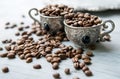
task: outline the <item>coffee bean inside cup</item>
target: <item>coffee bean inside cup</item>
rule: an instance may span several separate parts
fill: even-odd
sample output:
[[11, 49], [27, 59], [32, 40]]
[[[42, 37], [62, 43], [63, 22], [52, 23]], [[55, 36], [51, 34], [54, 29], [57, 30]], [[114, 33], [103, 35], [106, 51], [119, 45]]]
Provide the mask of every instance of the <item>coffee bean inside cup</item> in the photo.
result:
[[100, 24], [102, 21], [98, 16], [92, 15], [88, 13], [84, 13], [78, 12], [76, 13], [69, 13], [64, 15], [65, 21], [65, 23], [71, 26], [76, 27], [92, 27], [92, 26]]
[[54, 5], [48, 5], [41, 9], [40, 12], [42, 14], [46, 16], [64, 16], [66, 14], [73, 12], [73, 8], [69, 7], [65, 5], [61, 4], [58, 5], [58, 4]]

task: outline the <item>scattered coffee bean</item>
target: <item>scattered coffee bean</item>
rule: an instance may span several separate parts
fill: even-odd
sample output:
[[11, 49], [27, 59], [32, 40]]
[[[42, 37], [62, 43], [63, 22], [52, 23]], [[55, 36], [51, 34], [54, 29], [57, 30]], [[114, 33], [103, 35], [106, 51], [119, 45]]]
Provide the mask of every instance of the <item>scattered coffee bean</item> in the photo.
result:
[[55, 79], [58, 78], [60, 78], [60, 74], [58, 73], [54, 73], [53, 76]]
[[17, 36], [19, 36], [21, 34], [18, 32], [14, 34]]
[[79, 77], [75, 77], [72, 79], [81, 79]]
[[41, 65], [39, 64], [37, 64], [32, 67], [35, 69], [40, 69], [41, 67]]
[[0, 47], [0, 51], [4, 50], [2, 49], [4, 48]]
[[85, 73], [87, 76], [92, 76], [93, 75], [91, 71], [90, 70], [86, 70]]
[[110, 41], [110, 37], [111, 39], [110, 35], [106, 35], [102, 38], [105, 39], [103, 40]]
[[30, 57], [29, 56], [26, 60], [26, 63], [31, 63], [32, 62], [32, 58]]
[[82, 61], [79, 65], [80, 68], [82, 69], [85, 65], [84, 61], [83, 63]]
[[86, 52], [86, 55], [91, 56], [93, 56], [93, 52], [89, 50]]
[[23, 27], [22, 26], [18, 28], [19, 31], [23, 31]]
[[5, 25], [10, 25], [10, 22], [6, 22]]
[[28, 25], [24, 27], [27, 29], [31, 27]]
[[77, 62], [73, 64], [75, 69], [79, 69], [80, 67], [79, 68], [79, 63]]
[[25, 23], [23, 22], [19, 23], [22, 25]]
[[11, 59], [15, 58], [15, 54], [13, 53], [8, 53], [7, 56], [10, 60]]
[[54, 69], [58, 69], [60, 67], [58, 66], [59, 64], [55, 62], [55, 63], [52, 64], [52, 68]]
[[0, 57], [4, 58], [5, 56], [6, 58], [8, 53], [2, 53], [1, 55], [0, 53]]
[[12, 50], [11, 49], [11, 47], [9, 46], [5, 46], [5, 49], [8, 51]]
[[67, 74], [70, 74], [70, 70], [71, 69], [67, 68], [63, 71]]
[[8, 73], [9, 72], [9, 68], [8, 67], [4, 67], [3, 69], [2, 67], [2, 72], [4, 73]]
[[88, 70], [90, 69], [86, 66], [85, 65], [82, 69], [83, 73], [84, 72], [87, 70]]
[[84, 59], [84, 63], [87, 64], [91, 64], [91, 60], [89, 59]]

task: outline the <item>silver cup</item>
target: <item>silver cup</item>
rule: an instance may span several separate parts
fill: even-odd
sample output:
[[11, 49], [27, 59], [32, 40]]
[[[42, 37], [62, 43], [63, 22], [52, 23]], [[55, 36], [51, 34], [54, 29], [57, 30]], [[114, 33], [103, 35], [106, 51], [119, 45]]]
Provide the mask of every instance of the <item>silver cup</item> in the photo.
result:
[[[64, 20], [62, 16], [53, 16], [55, 17], [50, 16], [46, 16], [39, 13], [38, 9], [34, 8], [33, 8], [29, 10], [29, 13], [28, 13], [32, 20], [33, 18], [34, 22], [38, 22], [42, 27], [42, 28], [51, 33], [56, 32], [60, 30], [63, 30], [64, 28], [63, 20]], [[35, 15], [39, 15], [40, 16], [40, 20], [37, 20], [37, 19], [33, 17], [31, 13], [33, 12], [31, 11], [35, 11], [36, 12]]]
[[[65, 20], [64, 19], [65, 31], [67, 36], [69, 40], [73, 42], [75, 45], [75, 46], [85, 48], [83, 47], [88, 47], [90, 45], [95, 45], [97, 40], [103, 41], [103, 37], [108, 34], [112, 32], [114, 30], [115, 26], [114, 22], [111, 20], [107, 20], [100, 24], [92, 26], [93, 27], [74, 27], [66, 24]], [[107, 26], [106, 23], [110, 23], [112, 28], [108, 31], [104, 31], [103, 34], [101, 29], [106, 29], [111, 26]]]

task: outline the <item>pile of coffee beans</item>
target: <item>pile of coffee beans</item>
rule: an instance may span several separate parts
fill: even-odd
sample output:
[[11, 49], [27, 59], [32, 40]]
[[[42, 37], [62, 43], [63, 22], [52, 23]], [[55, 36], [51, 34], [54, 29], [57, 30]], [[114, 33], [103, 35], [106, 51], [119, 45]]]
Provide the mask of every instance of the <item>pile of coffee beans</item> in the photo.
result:
[[[12, 59], [16, 58], [17, 55], [21, 60], [25, 60], [27, 64], [33, 62], [33, 58], [39, 59], [45, 57], [47, 62], [51, 63], [51, 67], [55, 70], [59, 69], [60, 62], [61, 62], [67, 59], [68, 58], [72, 59], [74, 68], [77, 70], [82, 69], [84, 73], [88, 76], [92, 75], [92, 73], [88, 67], [87, 66], [90, 62], [91, 64], [91, 58], [89, 57], [93, 56], [93, 55], [92, 51], [88, 51], [85, 53], [83, 49], [76, 49], [71, 46], [67, 46], [62, 43], [64, 41], [68, 41], [67, 37], [66, 36], [65, 32], [61, 31], [59, 31], [53, 35], [54, 34], [50, 34], [46, 31], [40, 27], [41, 26], [37, 24], [33, 24], [29, 27], [31, 27], [29, 30], [31, 31], [27, 31], [24, 29], [28, 29], [28, 26], [19, 26], [16, 24], [18, 26], [13, 28], [17, 28], [18, 32], [15, 33], [15, 37], [16, 36], [19, 38], [15, 41], [12, 40], [14, 39], [6, 39], [1, 41], [5, 46], [6, 53], [4, 53], [0, 54], [0, 57], [4, 58], [5, 57], [9, 58], [7, 59]], [[65, 68], [65, 70], [63, 71], [66, 75], [71, 74], [71, 72], [69, 68]], [[42, 67], [40, 64], [36, 64], [32, 66], [34, 67], [32, 68], [37, 69], [41, 69]], [[36, 35], [37, 37], [41, 36], [43, 37], [39, 38], [36, 42], [34, 39], [32, 36], [32, 35]], [[59, 78], [60, 76], [60, 74], [58, 72], [57, 74], [53, 74], [54, 79], [55, 78]], [[55, 48], [59, 48], [60, 49], [54, 52], [51, 51]], [[1, 52], [3, 50], [2, 46], [1, 48]], [[8, 24], [7, 27], [9, 27]], [[78, 61], [81, 60], [81, 62]], [[6, 68], [5, 69], [6, 71]]]
[[69, 13], [64, 16], [64, 17], [66, 20], [65, 19], [66, 24], [67, 24], [74, 27], [92, 27], [94, 25], [100, 24], [102, 22], [100, 18], [98, 16], [92, 15], [88, 13], [84, 13], [79, 12], [75, 13]]
[[[96, 48], [94, 47], [96, 46], [90, 46], [90, 48], [91, 50], [85, 51], [82, 48], [76, 49], [71, 46], [67, 46], [62, 43], [64, 41], [69, 41], [66, 36], [65, 32], [63, 31], [59, 31], [54, 34], [50, 34], [39, 25], [38, 23], [29, 25], [25, 25], [25, 23], [23, 22], [18, 23], [21, 25], [15, 24], [13, 24], [9, 22], [8, 21], [5, 25], [5, 30], [9, 29], [14, 30], [16, 30], [12, 28], [17, 28], [17, 32], [14, 35], [19, 38], [16, 40], [12, 39], [7, 39], [0, 41], [5, 45], [4, 49], [3, 47], [0, 47], [0, 51], [4, 50], [5, 48], [6, 52], [5, 53], [1, 53], [0, 56], [1, 58], [5, 58], [6, 57], [9, 59], [14, 59], [17, 55], [21, 60], [25, 60], [27, 64], [33, 62], [33, 58], [39, 59], [41, 58], [45, 58], [47, 62], [51, 64], [51, 67], [55, 70], [59, 69], [60, 62], [61, 62], [67, 59], [71, 59], [71, 60], [73, 63], [73, 67], [77, 70], [82, 70], [85, 74], [87, 76], [91, 76], [93, 75], [91, 71], [88, 67], [92, 62], [91, 61], [91, 57], [94, 56], [92, 50]], [[64, 5], [49, 5], [44, 8], [40, 10], [40, 13], [46, 16], [64, 16], [66, 24], [76, 27], [88, 27], [102, 23], [98, 16], [91, 15], [88, 13], [79, 13], [81, 12], [75, 13], [71, 13], [73, 12], [73, 8], [69, 8], [68, 6]], [[69, 75], [72, 73], [70, 69], [69, 68], [65, 68], [63, 72], [67, 75]], [[40, 69], [42, 68], [41, 64], [36, 64], [32, 66], [35, 69]], [[4, 73], [9, 72], [9, 68], [8, 67], [4, 67], [2, 70]], [[59, 73], [54, 73], [53, 76], [55, 78], [61, 78], [61, 77]], [[33, 38], [33, 34], [34, 35], [38, 37], [38, 41]], [[60, 49], [54, 52], [53, 51], [54, 48], [58, 48]], [[72, 79], [80, 79], [79, 77], [75, 77]], [[108, 37], [103, 38], [108, 40], [109, 35]], [[24, 18], [25, 18], [25, 16], [21, 16]]]
[[64, 16], [65, 14], [72, 13], [73, 12], [73, 8], [71, 8], [65, 5], [61, 4], [62, 5], [48, 5], [42, 9], [41, 8], [40, 13], [46, 16]]

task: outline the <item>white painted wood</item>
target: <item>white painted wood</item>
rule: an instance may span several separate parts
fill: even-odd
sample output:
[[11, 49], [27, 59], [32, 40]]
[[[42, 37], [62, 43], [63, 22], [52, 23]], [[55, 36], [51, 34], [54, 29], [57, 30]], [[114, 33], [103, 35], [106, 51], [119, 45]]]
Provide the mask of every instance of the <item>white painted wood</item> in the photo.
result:
[[[53, 79], [52, 74], [52, 73], [57, 72], [58, 72], [61, 74], [61, 78], [64, 79], [71, 79], [75, 76], [77, 76], [81, 78], [82, 79], [120, 79], [120, 41], [120, 19], [120, 11], [108, 11], [110, 12], [92, 13], [99, 16], [104, 20], [108, 19], [112, 19], [115, 23], [116, 26], [114, 31], [111, 33], [112, 41], [110, 42], [106, 42], [99, 44], [98, 43], [97, 49], [93, 51], [95, 55], [92, 59], [92, 65], [89, 66], [89, 67], [92, 71], [94, 75], [95, 76], [90, 77], [86, 77], [82, 71], [80, 70], [78, 71], [73, 68], [72, 63], [70, 59], [66, 60], [61, 63], [60, 64], [60, 69], [58, 70], [54, 70], [51, 68], [51, 64], [47, 62], [44, 58], [38, 59], [39, 60], [34, 59], [33, 63], [28, 64], [24, 62], [26, 61], [21, 60], [17, 57], [18, 58], [11, 60], [6, 59], [8, 58], [0, 58], [0, 79]], [[31, 23], [32, 21], [27, 14], [28, 10], [34, 7], [39, 8], [41, 8], [45, 3], [42, 4], [41, 0], [37, 1], [39, 0], [0, 0], [0, 41], [6, 39], [7, 38], [11, 38], [17, 39], [14, 35], [15, 32], [17, 32], [17, 30], [13, 31], [14, 30], [4, 30], [4, 23], [8, 21], [15, 23], [19, 23], [19, 21], [25, 21], [26, 25]], [[1, 68], [5, 66], [8, 66], [10, 70], [10, 72], [6, 74], [2, 73]], [[67, 76], [67, 75], [64, 74], [64, 68], [70, 68], [72, 72], [72, 74]], [[33, 65], [39, 63], [42, 65], [42, 69], [38, 70], [33, 69]], [[27, 15], [27, 17], [26, 19], [22, 19], [21, 16], [23, 14]], [[72, 43], [68, 42], [64, 44], [73, 45]], [[1, 42], [0, 42], [0, 46], [4, 46]], [[5, 51], [1, 52], [0, 53], [4, 53]]]

